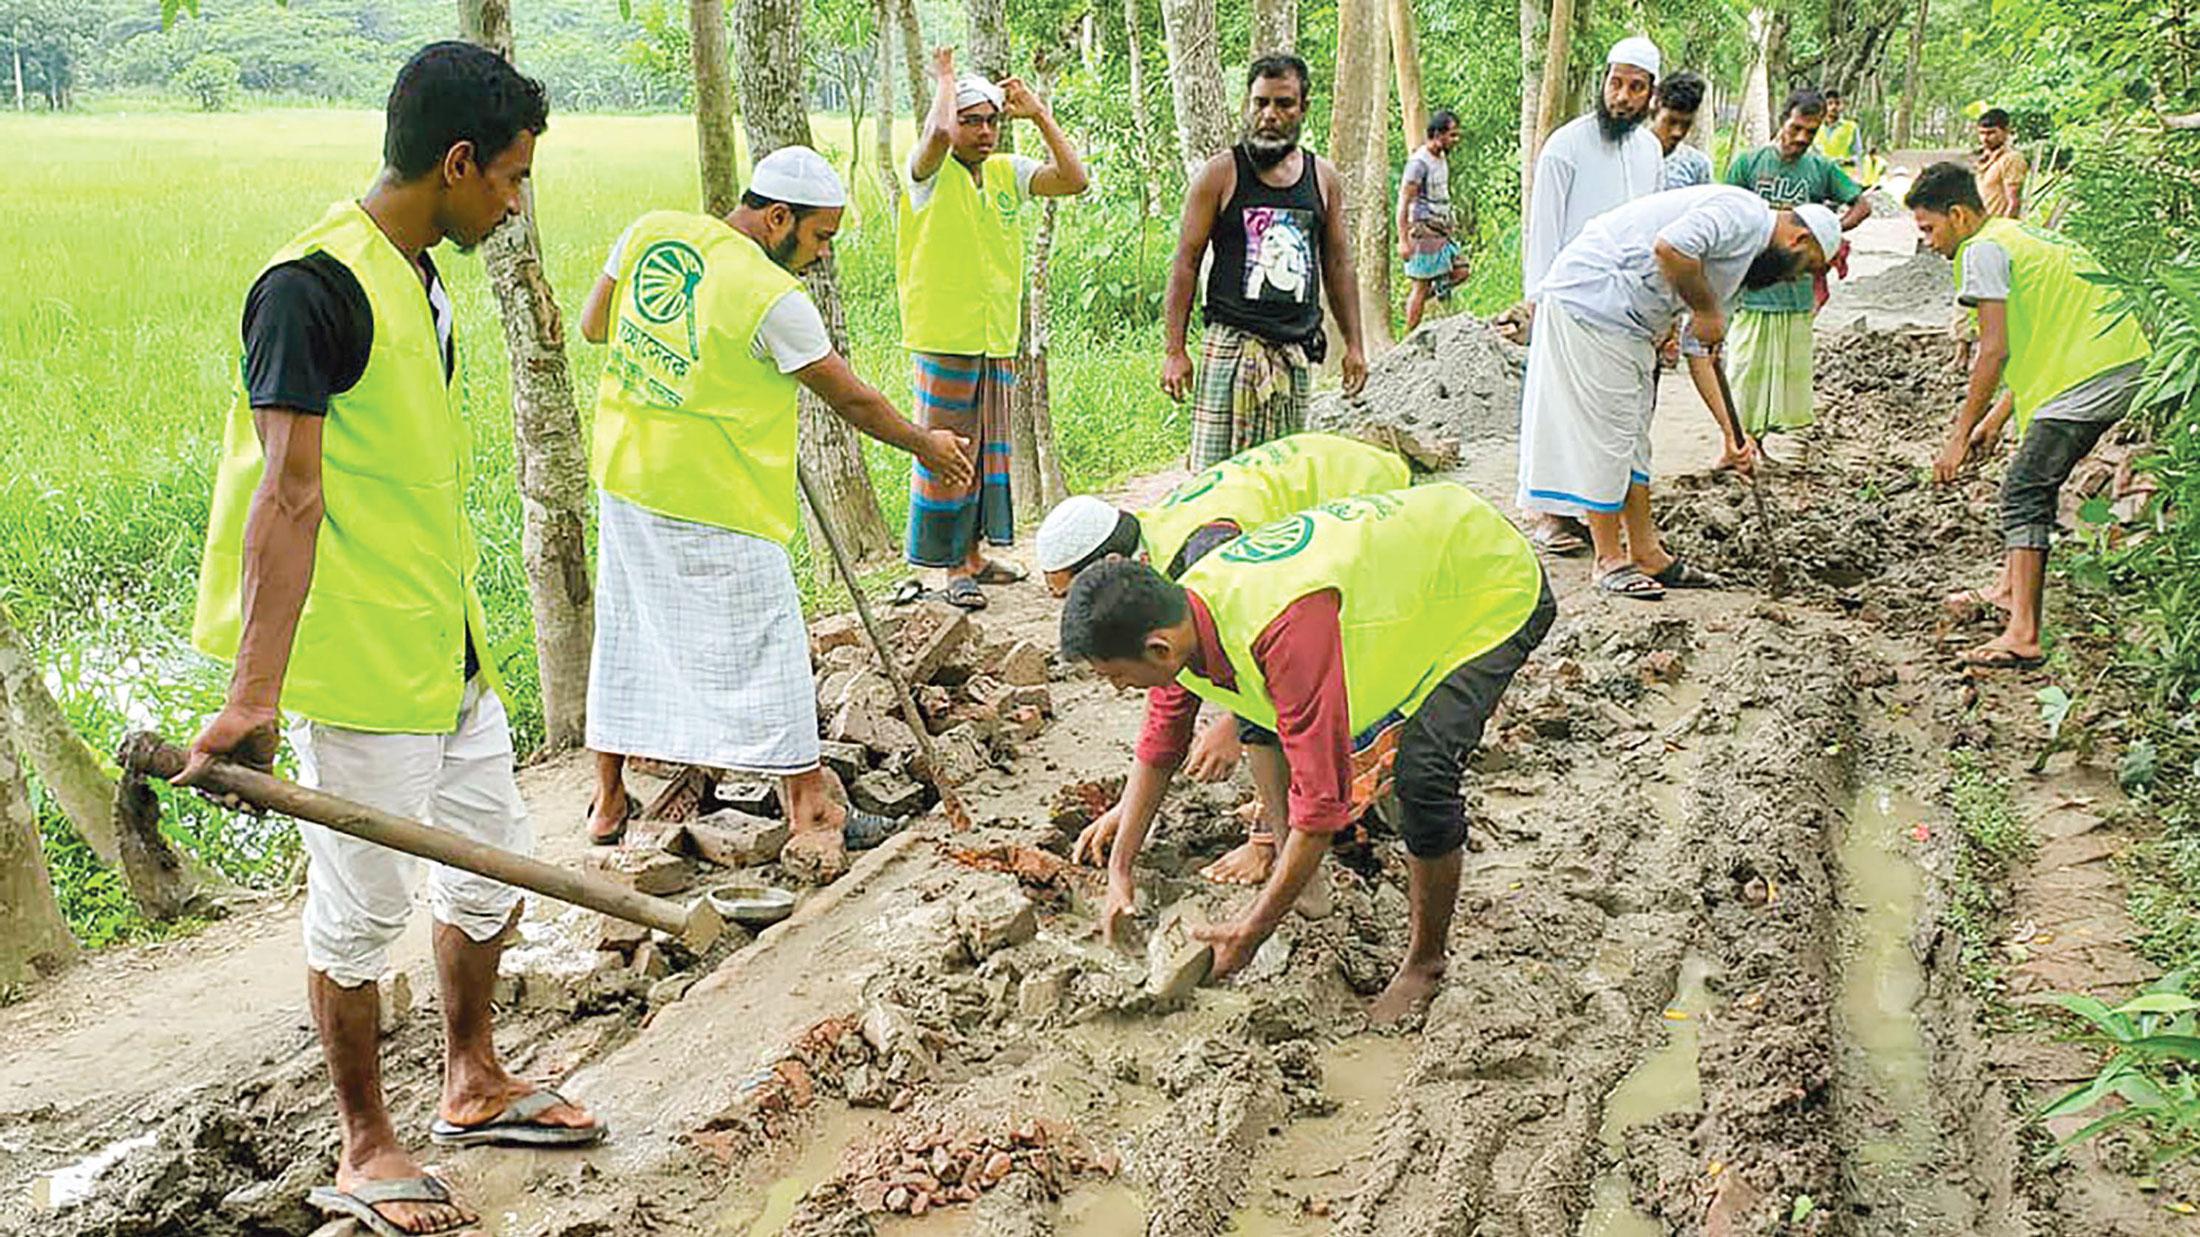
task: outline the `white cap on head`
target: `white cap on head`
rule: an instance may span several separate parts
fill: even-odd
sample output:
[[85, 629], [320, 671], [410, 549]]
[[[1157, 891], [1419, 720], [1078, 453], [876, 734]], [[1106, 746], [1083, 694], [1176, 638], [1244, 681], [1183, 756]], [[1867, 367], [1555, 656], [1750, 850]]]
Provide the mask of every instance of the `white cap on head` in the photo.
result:
[[1005, 108], [1005, 94], [996, 84], [984, 77], [976, 74], [963, 74], [958, 77], [956, 84], [956, 107], [958, 111], [971, 108], [983, 103], [990, 103], [997, 109]]
[[1825, 206], [1813, 203], [1807, 203], [1795, 207], [1795, 212], [1809, 230], [1819, 246], [1825, 259], [1831, 262], [1842, 241], [1840, 224], [1834, 214]]
[[1656, 45], [1647, 37], [1631, 36], [1622, 39], [1613, 45], [1605, 61], [1606, 66], [1625, 65], [1642, 69], [1655, 78], [1661, 74], [1661, 55]]
[[841, 177], [826, 158], [809, 146], [791, 145], [775, 149], [756, 162], [747, 188], [759, 196], [796, 206], [820, 208], [844, 208], [847, 204], [847, 193]]
[[1119, 521], [1119, 510], [1105, 501], [1089, 495], [1077, 495], [1063, 500], [1047, 515], [1037, 533], [1034, 558], [1039, 571], [1048, 572], [1067, 570], [1101, 547], [1114, 532]]

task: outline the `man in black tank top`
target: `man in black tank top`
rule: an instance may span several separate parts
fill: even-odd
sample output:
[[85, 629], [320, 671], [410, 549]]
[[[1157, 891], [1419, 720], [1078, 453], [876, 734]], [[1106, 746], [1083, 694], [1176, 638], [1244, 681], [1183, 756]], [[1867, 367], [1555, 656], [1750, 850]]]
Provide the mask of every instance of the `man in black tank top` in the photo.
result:
[[[1311, 366], [1324, 358], [1322, 300], [1325, 289], [1346, 348], [1340, 365], [1346, 394], [1356, 394], [1367, 377], [1356, 284], [1345, 227], [1342, 183], [1333, 165], [1299, 145], [1309, 87], [1308, 67], [1294, 55], [1267, 55], [1256, 60], [1249, 71], [1245, 134], [1240, 143], [1208, 160], [1191, 182], [1167, 292], [1167, 349], [1161, 387], [1176, 402], [1193, 397], [1191, 468], [1205, 469], [1245, 449], [1304, 428]], [[1202, 260], [1211, 250], [1212, 264], [1206, 279], [1201, 359], [1196, 382], [1187, 342], [1194, 287]]]

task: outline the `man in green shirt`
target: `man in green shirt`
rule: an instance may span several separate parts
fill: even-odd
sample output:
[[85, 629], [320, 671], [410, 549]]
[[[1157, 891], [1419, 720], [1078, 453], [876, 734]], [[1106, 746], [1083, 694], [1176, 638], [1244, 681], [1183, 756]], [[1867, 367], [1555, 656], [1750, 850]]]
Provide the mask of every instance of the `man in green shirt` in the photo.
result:
[[[1806, 275], [1767, 288], [1745, 291], [1731, 322], [1729, 344], [1733, 359], [1732, 385], [1740, 420], [1751, 438], [1812, 424], [1812, 324], [1815, 302], [1812, 278]], [[1727, 170], [1726, 183], [1752, 190], [1778, 210], [1809, 203], [1846, 205], [1840, 223], [1843, 231], [1852, 229], [1870, 215], [1861, 187], [1829, 159], [1811, 149], [1826, 114], [1826, 101], [1816, 90], [1797, 89], [1785, 102], [1784, 122], [1771, 143], [1735, 158]]]

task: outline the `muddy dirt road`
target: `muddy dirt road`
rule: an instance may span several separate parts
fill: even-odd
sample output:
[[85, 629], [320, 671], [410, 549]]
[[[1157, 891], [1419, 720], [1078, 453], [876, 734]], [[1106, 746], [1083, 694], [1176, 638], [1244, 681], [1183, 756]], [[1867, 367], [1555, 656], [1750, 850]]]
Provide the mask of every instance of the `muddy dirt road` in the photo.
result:
[[[1991, 480], [1937, 493], [1917, 479], [1956, 383], [1934, 334], [1882, 330], [1825, 337], [1821, 425], [1764, 484], [1776, 519], [1768, 539], [1739, 480], [1711, 474], [1712, 422], [1683, 382], [1666, 383], [1658, 449], [1662, 513], [1677, 546], [1737, 586], [1649, 605], [1597, 597], [1580, 562], [1554, 565], [1563, 617], [1509, 694], [1468, 782], [1474, 836], [1444, 989], [1405, 1033], [1370, 1033], [1362, 1011], [1404, 949], [1403, 851], [1387, 832], [1324, 869], [1325, 905], [1302, 906], [1243, 977], [1172, 1004], [1147, 995], [1147, 963], [1092, 939], [1098, 880], [1055, 859], [1104, 795], [1074, 790], [1127, 769], [1140, 703], [1055, 666], [1052, 725], [966, 789], [980, 827], [951, 837], [934, 825], [894, 840], [686, 987], [603, 973], [555, 908], [535, 907], [501, 1036], [521, 1068], [595, 1107], [615, 1136], [587, 1153], [460, 1152], [438, 1163], [493, 1234], [1114, 1234], [1621, 1235], [1644, 1234], [2147, 1234], [2191, 1231], [2160, 1203], [2191, 1197], [2189, 1176], [2143, 1195], [2093, 1152], [2048, 1170], [2021, 1109], [2086, 1063], [2045, 1031], [1986, 1017], [1940, 924], [1958, 841], [1945, 798], [1951, 745], [1978, 747], [2006, 773], [2038, 744], [2027, 681], [1972, 682], [1949, 665], [1936, 601], [1989, 570]], [[333, 1118], [300, 1004], [295, 908], [275, 906], [177, 945], [104, 956], [0, 1017], [0, 1229], [56, 1234], [273, 1234], [311, 1231], [298, 1200], [331, 1166]], [[2043, 844], [2011, 882], [2001, 970], [2007, 1002], [2021, 1012], [2050, 991], [2137, 979], [2114, 873], [2113, 782], [2058, 758], [2050, 778], [2017, 781], [2017, 805]], [[1202, 885], [1195, 871], [1236, 839], [1246, 787], [1178, 784], [1143, 866], [1143, 927], [1223, 915], [1244, 895]], [[427, 1007], [391, 1021], [389, 1081], [401, 1129], [424, 1127], [435, 1088], [436, 1018]], [[553, 850], [575, 857], [584, 788], [575, 762], [531, 770], [525, 786]], [[1033, 586], [999, 590], [989, 629], [1051, 643], [1053, 606]], [[1899, 218], [1866, 225], [1856, 295], [1908, 260], [1909, 225]], [[1497, 499], [1511, 494], [1509, 446], [1499, 428], [1470, 443], [1459, 476]], [[124, 1146], [78, 1201], [67, 1165]], [[1764, 597], [1767, 553], [1787, 556], [1790, 595]], [[417, 945], [403, 958], [423, 1007], [429, 980]]]

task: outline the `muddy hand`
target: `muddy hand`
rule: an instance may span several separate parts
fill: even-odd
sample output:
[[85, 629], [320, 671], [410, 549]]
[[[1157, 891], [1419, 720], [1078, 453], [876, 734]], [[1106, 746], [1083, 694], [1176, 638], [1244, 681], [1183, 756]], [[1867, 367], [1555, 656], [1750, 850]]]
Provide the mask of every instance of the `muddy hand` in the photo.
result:
[[1959, 474], [1968, 455], [1969, 442], [1962, 438], [1956, 438], [1948, 443], [1935, 461], [1933, 468], [1933, 478], [1936, 484], [1947, 484], [1953, 482]]
[[1074, 861], [1097, 867], [1106, 863], [1121, 820], [1121, 809], [1119, 804], [1110, 808], [1081, 831], [1073, 847], [1072, 856]]
[[[206, 723], [187, 751], [186, 762], [172, 784], [191, 786], [219, 759], [266, 771], [271, 770], [281, 742], [276, 711], [265, 707], [229, 704]], [[242, 801], [226, 795], [205, 794], [209, 800], [233, 810], [249, 810]]]
[[1366, 384], [1368, 371], [1366, 357], [1359, 348], [1347, 348], [1340, 366], [1343, 394], [1349, 397], [1358, 395]]
[[1240, 920], [1227, 923], [1192, 926], [1189, 932], [1192, 938], [1213, 947], [1213, 963], [1210, 973], [1211, 978], [1220, 979], [1241, 969], [1249, 963], [1269, 933]]
[[1118, 947], [1122, 942], [1122, 929], [1135, 913], [1135, 888], [1127, 881], [1111, 877], [1109, 888], [1100, 916], [1099, 933], [1104, 943], [1111, 947]]

